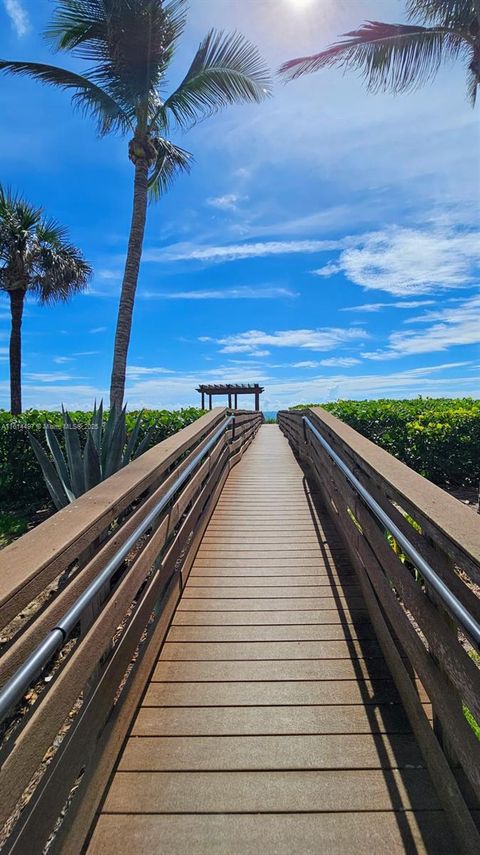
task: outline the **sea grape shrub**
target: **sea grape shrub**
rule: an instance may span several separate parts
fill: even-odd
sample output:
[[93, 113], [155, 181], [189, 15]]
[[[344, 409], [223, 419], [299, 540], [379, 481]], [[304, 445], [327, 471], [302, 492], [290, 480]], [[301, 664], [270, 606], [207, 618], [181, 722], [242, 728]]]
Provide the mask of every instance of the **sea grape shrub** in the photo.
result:
[[355, 401], [348, 400], [324, 404], [299, 405], [296, 409], [312, 406], [321, 406], [421, 474], [436, 483], [449, 488], [470, 487], [476, 488], [480, 480], [480, 401], [471, 398], [453, 399], [418, 398], [411, 400], [394, 400], [390, 399]]
[[[31, 514], [49, 504], [50, 497], [44, 482], [42, 472], [29, 441], [29, 431], [40, 443], [44, 442], [44, 429], [46, 421], [56, 429], [56, 436], [62, 446], [62, 432], [63, 420], [61, 411], [28, 410], [19, 416], [13, 416], [8, 412], [0, 410], [0, 511], [8, 512], [15, 511], [27, 514]], [[141, 440], [148, 429], [151, 428], [149, 447], [161, 441], [202, 416], [203, 410], [191, 407], [176, 411], [158, 410], [143, 410]], [[91, 412], [71, 411], [70, 415], [79, 433], [80, 442], [83, 448], [92, 416]], [[127, 412], [127, 431], [132, 431], [139, 412]]]

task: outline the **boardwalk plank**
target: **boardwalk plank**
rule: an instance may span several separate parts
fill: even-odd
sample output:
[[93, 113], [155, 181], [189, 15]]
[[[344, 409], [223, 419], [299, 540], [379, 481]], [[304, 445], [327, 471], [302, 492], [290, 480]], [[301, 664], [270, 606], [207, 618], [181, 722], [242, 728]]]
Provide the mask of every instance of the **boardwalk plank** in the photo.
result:
[[360, 855], [403, 855], [407, 851], [419, 854], [451, 855], [455, 848], [443, 814], [437, 811], [407, 812], [400, 814], [377, 811], [373, 813], [270, 814], [238, 815], [103, 815], [100, 819], [89, 850], [92, 855], [108, 855], [120, 852], [124, 855], [136, 855], [140, 852], [164, 852], [170, 855], [183, 855], [187, 852], [197, 855], [225, 855], [226, 851], [240, 855], [258, 855], [258, 851], [280, 855], [299, 853], [303, 855], [345, 855], [348, 851]]
[[359, 769], [420, 767], [424, 766], [416, 741], [411, 735], [399, 735], [391, 737], [364, 735], [323, 735], [283, 736], [166, 737], [129, 738], [118, 768], [122, 771], [171, 771], [244, 770], [259, 771], [269, 769], [279, 770], [318, 769]]
[[311, 681], [236, 682], [232, 681], [209, 683], [204, 682], [162, 683], [150, 683], [141, 706], [222, 706], [291, 705], [376, 704], [398, 702], [398, 695], [392, 681], [386, 680], [375, 682], [351, 680], [330, 680]]
[[319, 642], [312, 641], [292, 642], [233, 642], [229, 643], [213, 642], [209, 643], [167, 642], [164, 646], [160, 659], [165, 660], [245, 660], [268, 659], [335, 659], [364, 658], [372, 656], [382, 657], [377, 642], [367, 640], [362, 642], [327, 641]]
[[438, 800], [424, 770], [353, 770], [281, 772], [165, 772], [116, 772], [103, 809], [108, 813], [150, 813], [171, 812], [186, 813], [331, 811], [430, 809], [439, 809]]
[[136, 736], [192, 735], [260, 735], [289, 734], [365, 734], [386, 733], [390, 735], [410, 733], [410, 728], [401, 704], [389, 703], [384, 705], [335, 705], [239, 707], [199, 707], [141, 708], [131, 733]]
[[173, 621], [174, 626], [276, 626], [300, 625], [339, 624], [355, 624], [362, 623], [369, 617], [365, 609], [358, 609], [352, 610], [345, 608], [342, 615], [337, 609], [329, 609], [321, 610], [317, 609], [290, 611], [237, 611], [233, 612], [223, 611], [177, 611]]

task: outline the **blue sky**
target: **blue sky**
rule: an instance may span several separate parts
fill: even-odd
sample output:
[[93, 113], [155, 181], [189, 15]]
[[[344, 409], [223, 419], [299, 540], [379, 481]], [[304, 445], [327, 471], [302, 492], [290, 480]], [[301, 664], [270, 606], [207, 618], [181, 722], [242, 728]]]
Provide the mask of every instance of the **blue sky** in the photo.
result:
[[[233, 107], [174, 140], [194, 153], [195, 166], [159, 204], [150, 207], [129, 358], [127, 397], [130, 407], [176, 407], [197, 403], [196, 383], [234, 380], [264, 384], [263, 408], [271, 410], [303, 401], [426, 395], [477, 395], [480, 351], [478, 114], [468, 105], [462, 63], [447, 66], [434, 82], [407, 96], [369, 95], [358, 79], [331, 69], [284, 86], [275, 82], [274, 97], [263, 105]], [[24, 317], [24, 407], [91, 407], [94, 398], [107, 397], [118, 297], [130, 215], [133, 171], [127, 157], [127, 142], [119, 137], [97, 139], [93, 123], [72, 112], [68, 96], [24, 79], [0, 78], [0, 178], [65, 225], [96, 271], [88, 293], [63, 306], [43, 308], [30, 301]], [[387, 0], [192, 0], [188, 29], [171, 71], [171, 86], [175, 86], [208, 28], [237, 29], [256, 43], [273, 70], [290, 57], [318, 50], [365, 19], [404, 21], [403, 2]], [[68, 56], [52, 57], [40, 35], [54, 5], [47, 0], [0, 0], [0, 56], [12, 59], [28, 58], [74, 65]], [[8, 304], [0, 300], [0, 406], [8, 407]]]

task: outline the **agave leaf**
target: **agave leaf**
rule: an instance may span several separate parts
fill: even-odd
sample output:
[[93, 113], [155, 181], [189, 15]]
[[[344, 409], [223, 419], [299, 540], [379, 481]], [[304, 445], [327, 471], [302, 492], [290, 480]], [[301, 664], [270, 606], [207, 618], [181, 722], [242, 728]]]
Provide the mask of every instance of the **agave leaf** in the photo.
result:
[[83, 461], [84, 471], [85, 490], [87, 491], [98, 484], [102, 479], [100, 461], [99, 455], [97, 449], [96, 443], [91, 430], [89, 430], [84, 451]]
[[28, 436], [32, 447], [41, 468], [45, 482], [55, 506], [59, 510], [69, 504], [69, 500], [64, 488], [55, 468], [47, 456], [41, 445], [35, 437], [29, 432]]
[[53, 458], [56, 469], [63, 486], [65, 492], [70, 502], [75, 498], [71, 488], [71, 483], [69, 471], [62, 451], [53, 428], [47, 423], [45, 426], [45, 435], [47, 444]]
[[105, 444], [105, 466], [103, 476], [105, 479], [122, 467], [122, 455], [126, 439], [126, 408], [124, 408], [118, 416], [113, 427], [113, 431], [110, 435], [108, 445]]
[[65, 446], [71, 481], [71, 488], [76, 498], [85, 492], [85, 484], [82, 453], [78, 432], [68, 412], [64, 410], [64, 425], [63, 429], [65, 442]]
[[143, 409], [138, 415], [134, 426], [130, 434], [125, 451], [123, 455], [122, 464], [124, 466], [134, 458], [134, 452], [137, 442], [143, 414]]
[[148, 447], [152, 436], [154, 432], [154, 428], [150, 427], [142, 440], [132, 455], [132, 460], [138, 458]]
[[98, 410], [95, 409], [94, 413], [94, 417], [92, 420], [93, 437], [98, 455], [100, 456], [102, 441], [103, 417], [103, 400], [101, 400], [99, 406]]
[[102, 478], [108, 477], [106, 473], [106, 469], [108, 450], [117, 419], [117, 414], [116, 405], [112, 403], [104, 429], [102, 440], [101, 453]]

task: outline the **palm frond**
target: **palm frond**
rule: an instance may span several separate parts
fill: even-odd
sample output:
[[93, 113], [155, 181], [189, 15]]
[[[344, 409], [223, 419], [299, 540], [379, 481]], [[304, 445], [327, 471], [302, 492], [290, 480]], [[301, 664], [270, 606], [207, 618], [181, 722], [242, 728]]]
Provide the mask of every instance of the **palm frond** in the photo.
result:
[[191, 167], [192, 155], [187, 151], [162, 138], [154, 140], [157, 150], [157, 159], [148, 182], [150, 196], [155, 202], [167, 191], [176, 177], [180, 173], [188, 173]]
[[397, 93], [410, 90], [434, 77], [444, 59], [457, 57], [463, 52], [468, 53], [468, 46], [460, 36], [442, 28], [386, 24], [378, 21], [368, 21], [357, 30], [344, 35], [340, 41], [318, 54], [288, 61], [281, 66], [280, 73], [287, 81], [326, 67], [341, 67], [347, 70], [353, 69], [361, 72], [370, 91], [388, 90]]
[[472, 107], [475, 107], [477, 95], [477, 91], [479, 86], [479, 82], [478, 77], [471, 69], [468, 69], [467, 74], [467, 96], [469, 100]]
[[89, 78], [106, 91], [129, 113], [152, 96], [172, 58], [176, 43], [183, 31], [186, 20], [186, 0], [75, 0], [59, 0], [47, 36], [58, 50], [71, 50], [74, 55], [93, 64], [88, 74]]
[[228, 34], [219, 31], [211, 30], [202, 42], [184, 79], [178, 88], [167, 98], [163, 106], [163, 117], [170, 111], [180, 126], [191, 126], [198, 120], [229, 104], [244, 102], [262, 102], [270, 93], [271, 83], [269, 73], [256, 47], [238, 33]]
[[84, 76], [55, 66], [40, 63], [0, 60], [0, 71], [5, 71], [6, 73], [29, 76], [42, 82], [73, 92], [72, 101], [74, 105], [84, 112], [90, 114], [97, 120], [99, 131], [101, 135], [116, 129], [127, 131], [132, 128], [129, 118], [125, 112], [109, 93]]
[[476, 20], [476, 13], [474, 0], [407, 0], [406, 6], [408, 19], [418, 23], [434, 25], [453, 29], [467, 33]]

